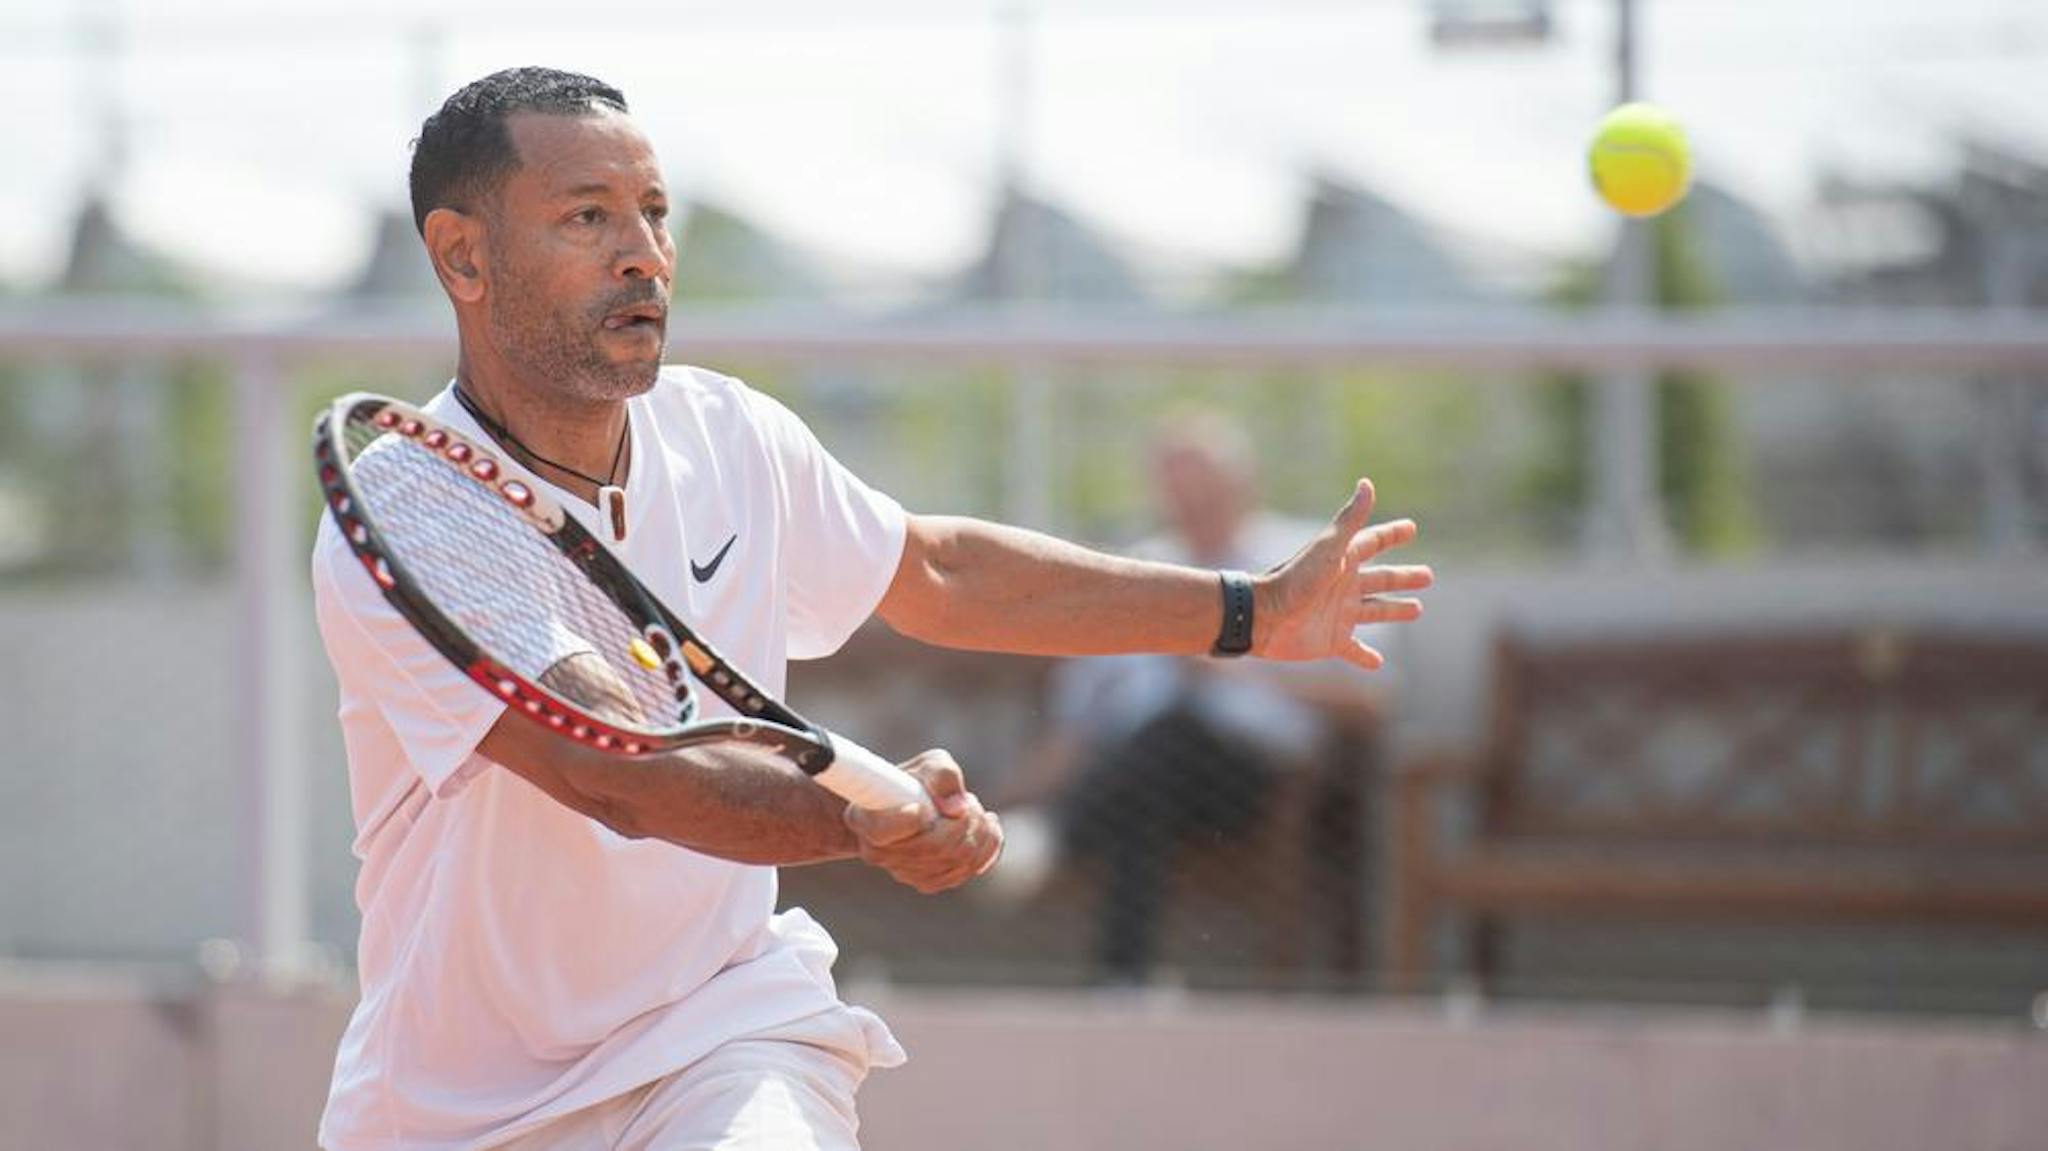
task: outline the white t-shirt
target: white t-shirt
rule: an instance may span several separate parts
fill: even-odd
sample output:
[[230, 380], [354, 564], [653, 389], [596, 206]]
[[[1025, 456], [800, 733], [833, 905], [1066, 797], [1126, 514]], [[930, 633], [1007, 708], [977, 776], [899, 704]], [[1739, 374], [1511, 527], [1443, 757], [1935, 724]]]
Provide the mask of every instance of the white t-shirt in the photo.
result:
[[[319, 627], [337, 676], [357, 835], [361, 999], [342, 1041], [319, 1141], [333, 1151], [478, 1148], [666, 1075], [733, 1038], [815, 1017], [822, 1041], [876, 1067], [900, 1064], [904, 1054], [877, 1018], [839, 1003], [829, 969], [837, 948], [801, 909], [775, 916], [776, 870], [724, 861], [656, 840], [627, 840], [474, 753], [503, 706], [421, 639], [382, 598], [324, 516], [312, 561]], [[770, 692], [783, 691], [787, 658], [817, 658], [835, 651], [875, 608], [896, 570], [906, 529], [903, 509], [844, 470], [787, 408], [731, 379], [695, 368], [667, 367], [651, 392], [628, 403], [631, 444], [626, 541], [613, 545], [595, 510], [501, 455], [509, 470], [549, 490], [668, 604]], [[484, 443], [490, 442], [446, 390], [425, 409]], [[701, 583], [690, 565], [710, 566], [731, 538], [729, 550]], [[716, 716], [724, 705], [704, 691], [699, 706]]]

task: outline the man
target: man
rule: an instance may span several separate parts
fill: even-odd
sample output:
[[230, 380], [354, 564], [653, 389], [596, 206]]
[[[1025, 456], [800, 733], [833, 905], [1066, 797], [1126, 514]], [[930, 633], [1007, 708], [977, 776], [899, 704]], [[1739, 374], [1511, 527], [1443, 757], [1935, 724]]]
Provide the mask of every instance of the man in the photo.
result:
[[[1099, 977], [1113, 984], [1138, 984], [1150, 977], [1172, 861], [1184, 841], [1211, 842], [1243, 831], [1262, 817], [1276, 773], [1311, 771], [1333, 741], [1332, 722], [1372, 722], [1383, 703], [1385, 683], [1344, 664], [1243, 663], [1138, 654], [1070, 660], [1055, 670], [1049, 690], [1047, 735], [1002, 794], [1012, 806], [1048, 802], [1049, 817], [1028, 806], [1013, 808], [1010, 841], [1016, 848], [996, 874], [996, 890], [1010, 899], [1026, 897], [1047, 877], [1058, 849], [1094, 858], [1103, 867], [1096, 958]], [[1248, 437], [1216, 410], [1179, 411], [1158, 430], [1149, 457], [1152, 496], [1165, 532], [1134, 547], [1137, 556], [1213, 569], [1275, 567], [1315, 529], [1262, 508], [1255, 455]]]
[[[923, 892], [952, 888], [989, 866], [1002, 834], [943, 751], [907, 762], [942, 815], [927, 825], [914, 810], [858, 814], [777, 759], [730, 748], [622, 760], [586, 751], [506, 711], [410, 633], [324, 524], [313, 567], [322, 636], [337, 671], [358, 833], [361, 1001], [343, 1039], [320, 1141], [326, 1148], [855, 1147], [854, 1093], [866, 1071], [904, 1058], [880, 1020], [836, 998], [830, 938], [800, 910], [774, 915], [775, 866], [859, 857]], [[517, 68], [464, 87], [424, 124], [411, 169], [415, 219], [458, 320], [457, 379], [427, 408], [461, 429], [497, 441], [528, 481], [548, 485], [653, 588], [767, 689], [782, 689], [786, 659], [826, 656], [871, 613], [911, 637], [952, 646], [1049, 654], [1205, 651], [1219, 642], [1271, 658], [1382, 661], [1351, 635], [1357, 624], [1415, 617], [1427, 569], [1367, 565], [1414, 534], [1409, 522], [1368, 526], [1370, 485], [1286, 567], [1255, 580], [1103, 556], [1035, 534], [965, 519], [912, 515], [841, 468], [786, 409], [725, 376], [661, 364], [674, 254], [666, 226], [668, 196], [652, 151], [616, 90], [583, 76]]]

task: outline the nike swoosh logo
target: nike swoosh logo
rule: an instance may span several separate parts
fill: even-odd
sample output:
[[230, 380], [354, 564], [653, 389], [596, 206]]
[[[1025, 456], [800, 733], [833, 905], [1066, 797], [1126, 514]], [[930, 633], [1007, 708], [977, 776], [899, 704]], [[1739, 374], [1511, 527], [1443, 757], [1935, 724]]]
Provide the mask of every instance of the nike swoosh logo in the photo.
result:
[[709, 581], [715, 574], [736, 542], [737, 538], [736, 532], [723, 545], [707, 564], [700, 565], [692, 559], [690, 566], [691, 573], [697, 582], [702, 583]]

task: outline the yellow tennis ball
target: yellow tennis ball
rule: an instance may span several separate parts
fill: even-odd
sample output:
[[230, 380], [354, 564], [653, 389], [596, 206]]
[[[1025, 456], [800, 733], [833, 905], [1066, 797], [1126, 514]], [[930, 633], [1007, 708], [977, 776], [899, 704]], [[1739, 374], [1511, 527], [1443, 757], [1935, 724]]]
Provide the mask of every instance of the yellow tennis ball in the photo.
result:
[[1589, 149], [1590, 174], [1596, 191], [1612, 208], [1631, 217], [1650, 217], [1666, 211], [1683, 198], [1690, 184], [1691, 160], [1688, 144], [1679, 123], [1663, 109], [1646, 103], [1630, 103], [1617, 107], [1602, 120]]

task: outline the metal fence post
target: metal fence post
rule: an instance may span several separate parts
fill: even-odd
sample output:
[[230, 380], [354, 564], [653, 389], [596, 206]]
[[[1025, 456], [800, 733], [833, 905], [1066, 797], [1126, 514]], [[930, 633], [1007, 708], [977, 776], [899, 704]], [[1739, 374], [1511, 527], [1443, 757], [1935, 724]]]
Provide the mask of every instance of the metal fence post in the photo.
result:
[[234, 648], [242, 724], [240, 745], [245, 790], [241, 824], [245, 858], [246, 939], [263, 978], [289, 978], [309, 957], [308, 805], [304, 741], [300, 737], [299, 656], [289, 638], [304, 611], [293, 497], [300, 489], [290, 464], [300, 457], [300, 438], [284, 425], [291, 411], [285, 376], [272, 356], [246, 353], [234, 360], [236, 470], [233, 499], [236, 520], [235, 569], [240, 619]]

